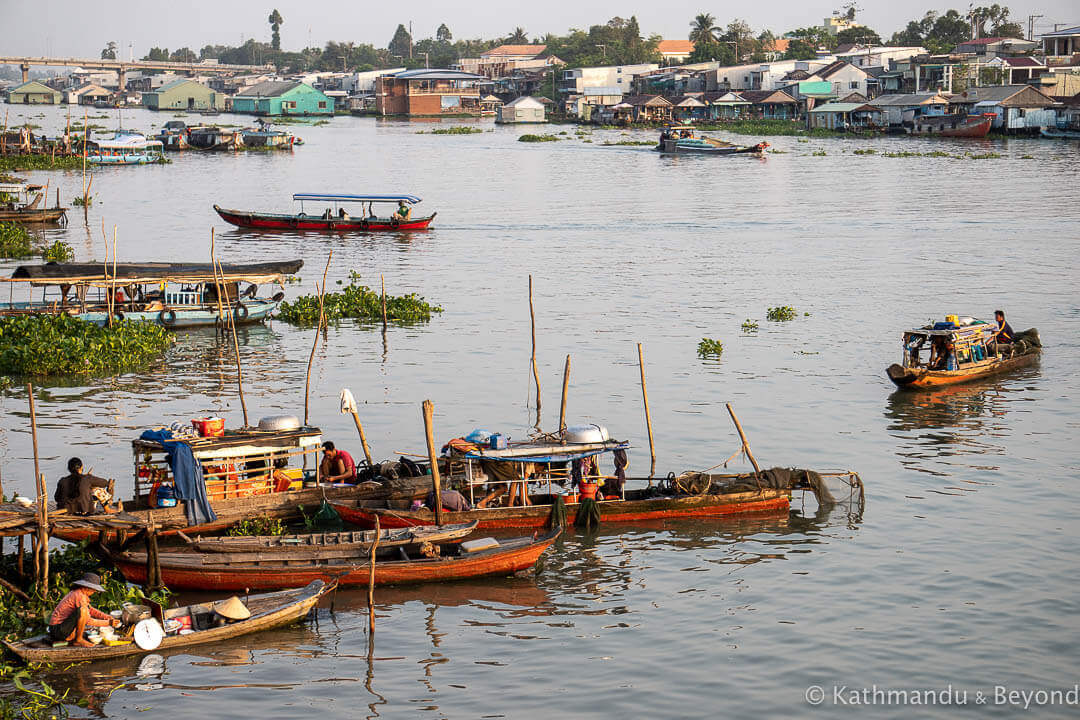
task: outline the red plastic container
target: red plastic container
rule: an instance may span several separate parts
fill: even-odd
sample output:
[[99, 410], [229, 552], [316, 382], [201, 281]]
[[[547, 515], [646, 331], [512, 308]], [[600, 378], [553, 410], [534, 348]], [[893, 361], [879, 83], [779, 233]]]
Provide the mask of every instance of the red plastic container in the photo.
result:
[[211, 417], [209, 418], [202, 418], [192, 419], [192, 424], [196, 432], [203, 437], [218, 437], [223, 435], [224, 429], [224, 419], [219, 417]]
[[580, 485], [580, 495], [581, 499], [595, 499], [596, 494], [599, 487], [599, 483], [590, 483], [582, 482]]

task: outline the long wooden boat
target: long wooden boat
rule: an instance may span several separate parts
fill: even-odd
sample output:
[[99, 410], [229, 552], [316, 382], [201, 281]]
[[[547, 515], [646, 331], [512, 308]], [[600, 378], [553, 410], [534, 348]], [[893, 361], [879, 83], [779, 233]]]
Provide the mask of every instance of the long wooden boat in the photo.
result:
[[[355, 556], [360, 553], [369, 552], [375, 536], [374, 530], [268, 536], [224, 536], [190, 539], [183, 533], [179, 533], [193, 551], [210, 554], [209, 558], [216, 554], [257, 555], [259, 560], [274, 557], [282, 559], [341, 557]], [[473, 532], [478, 524], [474, 521], [439, 526], [381, 529], [378, 536], [378, 547], [390, 547], [419, 544], [423, 542], [445, 542], [462, 538]]]
[[[373, 208], [375, 203], [402, 203], [413, 205], [422, 201], [419, 197], [408, 195], [365, 195], [295, 194], [292, 199], [300, 203], [300, 212], [292, 214], [270, 213], [226, 209], [214, 204], [214, 209], [222, 219], [231, 224], [247, 229], [266, 230], [336, 232], [410, 231], [427, 229], [437, 214], [403, 219], [394, 214], [382, 217], [376, 215]], [[333, 204], [318, 214], [306, 214], [304, 202]], [[355, 217], [348, 214], [341, 206], [350, 203], [361, 203], [361, 216]]]
[[285, 261], [221, 265], [219, 274], [210, 264], [124, 263], [106, 268], [100, 264], [58, 263], [19, 266], [6, 281], [43, 289], [40, 299], [0, 303], [0, 316], [51, 314], [66, 314], [103, 326], [111, 319], [154, 322], [170, 329], [217, 325], [231, 314], [236, 325], [267, 320], [284, 298], [283, 289], [271, 296], [257, 296], [258, 286], [262, 284], [282, 284], [285, 277], [295, 274], [303, 265], [302, 259]]
[[[1037, 329], [1032, 328], [1016, 335], [1014, 343], [995, 343], [996, 325], [969, 318], [956, 322], [943, 322], [909, 330], [904, 333], [904, 355], [902, 363], [890, 365], [886, 370], [887, 377], [899, 388], [913, 390], [933, 389], [981, 379], [1027, 366], [1037, 361], [1041, 351], [1041, 342]], [[929, 357], [924, 360], [921, 355], [924, 350], [929, 350]]]
[[976, 115], [960, 115], [954, 114], [935, 116], [923, 116], [917, 119], [912, 127], [908, 129], [908, 134], [960, 138], [984, 138], [990, 132], [995, 113], [983, 113]]
[[[289, 430], [227, 429], [221, 437], [179, 437], [191, 447], [193, 456], [202, 466], [207, 498], [216, 518], [202, 522], [190, 523], [183, 500], [171, 507], [159, 507], [156, 498], [162, 487], [174, 488], [175, 481], [165, 448], [161, 442], [140, 437], [132, 442], [135, 472], [135, 497], [122, 503], [124, 514], [143, 524], [153, 522], [160, 536], [171, 536], [181, 531], [190, 536], [223, 531], [244, 520], [256, 518], [264, 519], [299, 520], [304, 512], [311, 516], [323, 502], [356, 504], [376, 503], [384, 505], [389, 502], [409, 504], [416, 498], [423, 498], [431, 488], [430, 478], [401, 478], [389, 482], [328, 486], [321, 483], [317, 472], [322, 435], [319, 427], [298, 427]], [[285, 471], [296, 478], [289, 490], [279, 491], [271, 473], [275, 460], [288, 463]], [[99, 532], [91, 527], [56, 530], [55, 536], [72, 542], [97, 537]], [[128, 534], [121, 530], [107, 532], [105, 540], [109, 543], [126, 541]], [[301, 467], [305, 462], [315, 469], [305, 474]], [[87, 516], [105, 520], [113, 515]]]
[[740, 146], [724, 141], [713, 138], [698, 135], [694, 126], [684, 125], [667, 126], [661, 134], [656, 150], [662, 153], [688, 153], [714, 155], [762, 154], [770, 144], [764, 141], [752, 146]]
[[[103, 644], [88, 648], [66, 645], [54, 648], [46, 635], [40, 635], [19, 641], [3, 641], [6, 647], [25, 661], [39, 663], [66, 663], [95, 661], [154, 652], [159, 652], [232, 639], [252, 633], [290, 624], [303, 618], [335, 587], [335, 580], [313, 579], [303, 588], [248, 596], [243, 601], [252, 614], [248, 619], [185, 634], [171, 634], [164, 637], [158, 647], [152, 650], [143, 650], [134, 643], [108, 646]], [[213, 615], [215, 602], [205, 602], [166, 610], [163, 615], [165, 620], [191, 617], [195, 619]]]
[[[249, 588], [261, 590], [304, 585], [316, 579], [335, 577], [341, 586], [368, 585], [372, 566], [366, 561], [345, 560], [251, 563], [238, 562], [218, 564], [190, 561], [181, 563], [160, 554], [161, 580], [173, 590], [241, 591]], [[469, 552], [461, 544], [440, 544], [442, 555], [434, 558], [396, 559], [402, 548], [391, 548], [392, 557], [375, 560], [374, 581], [377, 585], [452, 581], [489, 576], [506, 576], [533, 567], [539, 557], [555, 540], [561, 532], [560, 526], [542, 535], [498, 540], [488, 549]], [[110, 553], [109, 558], [129, 582], [144, 583], [147, 577], [146, 553]]]
[[4, 198], [0, 205], [0, 222], [51, 224], [66, 224], [67, 216], [67, 208], [59, 206], [59, 200], [55, 207], [39, 207], [44, 198], [44, 186], [34, 184], [16, 183], [0, 183], [0, 198]]
[[1045, 127], [1040, 129], [1041, 136], [1046, 138], [1061, 139], [1080, 139], [1080, 129], [1069, 129], [1047, 128]]

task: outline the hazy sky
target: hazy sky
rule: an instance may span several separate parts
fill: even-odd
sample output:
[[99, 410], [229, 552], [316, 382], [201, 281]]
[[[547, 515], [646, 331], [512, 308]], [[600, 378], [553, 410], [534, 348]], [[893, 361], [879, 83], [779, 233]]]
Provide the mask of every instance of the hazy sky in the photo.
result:
[[[0, 55], [98, 56], [108, 40], [115, 40], [128, 57], [129, 42], [136, 58], [144, 56], [152, 46], [199, 49], [208, 44], [239, 44], [242, 39], [270, 40], [267, 18], [275, 4], [285, 20], [281, 30], [283, 48], [293, 50], [312, 45], [323, 46], [328, 40], [362, 42], [385, 48], [398, 24], [412, 21], [416, 40], [433, 35], [439, 24], [445, 22], [456, 39], [508, 35], [516, 25], [525, 28], [530, 37], [605, 22], [612, 17], [636, 15], [644, 34], [658, 33], [670, 39], [687, 37], [690, 21], [698, 12], [711, 12], [723, 24], [735, 17], [745, 19], [756, 30], [769, 29], [778, 32], [818, 23], [843, 3], [761, 0], [751, 3], [718, 3], [713, 0], [671, 0], [643, 2], [639, 0], [557, 0], [545, 3], [511, 3], [485, 0], [457, 3], [413, 0], [400, 6], [392, 2], [348, 2], [344, 0], [272, 0], [268, 3], [233, 0], [170, 2], [159, 0], [100, 0], [85, 3], [72, 0], [0, 0], [0, 14], [8, 31], [0, 34]], [[886, 37], [929, 9], [965, 8], [964, 3], [942, 4], [863, 0], [859, 20]], [[1036, 23], [1036, 32], [1052, 30], [1054, 22], [1080, 26], [1080, 4], [1075, 0], [1027, 0], [1009, 4], [1016, 21], [1026, 26], [1028, 13], [1044, 14]]]

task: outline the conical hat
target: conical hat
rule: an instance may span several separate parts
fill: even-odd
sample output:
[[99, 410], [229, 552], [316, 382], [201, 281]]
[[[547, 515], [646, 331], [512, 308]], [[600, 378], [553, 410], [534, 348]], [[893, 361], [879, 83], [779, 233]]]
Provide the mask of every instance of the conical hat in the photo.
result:
[[226, 600], [219, 603], [214, 606], [214, 611], [225, 618], [232, 620], [244, 620], [250, 617], [251, 613], [237, 596], [233, 596]]

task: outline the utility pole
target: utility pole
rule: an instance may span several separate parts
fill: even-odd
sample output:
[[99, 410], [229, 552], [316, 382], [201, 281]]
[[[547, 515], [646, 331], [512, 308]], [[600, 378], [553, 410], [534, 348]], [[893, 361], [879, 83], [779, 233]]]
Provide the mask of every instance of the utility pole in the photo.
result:
[[409, 22], [409, 50], [410, 54], [408, 58], [413, 59], [413, 24], [411, 20]]
[[1028, 16], [1028, 32], [1027, 37], [1028, 41], [1033, 40], [1033, 35], [1034, 21], [1043, 17], [1045, 15], [1037, 14], [1032, 14]]

